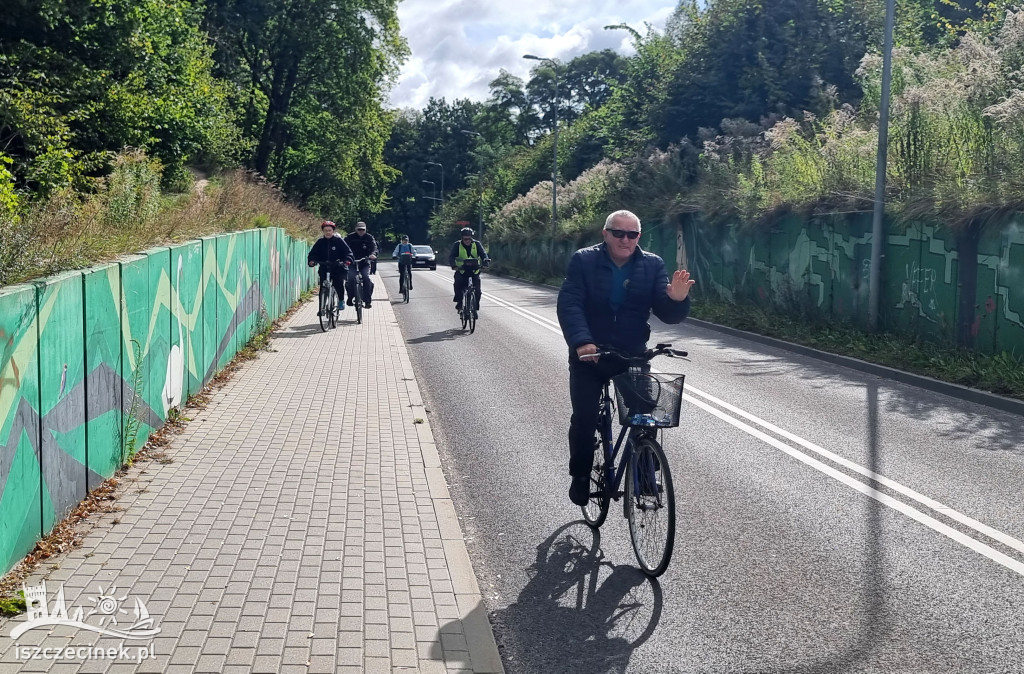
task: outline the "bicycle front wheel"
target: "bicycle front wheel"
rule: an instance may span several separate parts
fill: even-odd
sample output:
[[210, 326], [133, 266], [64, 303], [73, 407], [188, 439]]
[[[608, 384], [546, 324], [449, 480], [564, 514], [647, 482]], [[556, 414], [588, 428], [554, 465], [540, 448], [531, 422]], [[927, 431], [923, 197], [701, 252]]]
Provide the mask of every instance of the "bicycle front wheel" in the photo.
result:
[[358, 325], [362, 323], [362, 313], [363, 309], [362, 290], [361, 283], [357, 283], [354, 287], [354, 297], [353, 302], [356, 314], [357, 321]]
[[609, 508], [610, 499], [607, 493], [607, 480], [608, 466], [601, 435], [601, 429], [605, 423], [604, 419], [599, 419], [598, 429], [595, 433], [593, 465], [590, 477], [590, 491], [591, 497], [587, 504], [581, 507], [583, 517], [587, 524], [596, 529], [605, 522]]
[[405, 303], [409, 302], [411, 286], [411, 274], [409, 269], [404, 269], [402, 276], [402, 291], [403, 299]]
[[336, 328], [338, 295], [336, 290], [332, 285], [329, 290], [328, 297], [328, 303], [327, 310], [329, 318], [329, 328], [332, 329]]
[[329, 318], [327, 313], [327, 309], [329, 301], [329, 290], [326, 283], [321, 285], [319, 293], [318, 315], [321, 329], [324, 333], [328, 330], [329, 324]]
[[641, 569], [649, 577], [657, 577], [664, 573], [670, 561], [674, 545], [675, 529], [675, 509], [674, 490], [668, 462], [663, 450], [658, 442], [652, 438], [642, 438], [638, 440], [632, 440], [633, 450], [625, 476], [625, 509], [633, 548]]

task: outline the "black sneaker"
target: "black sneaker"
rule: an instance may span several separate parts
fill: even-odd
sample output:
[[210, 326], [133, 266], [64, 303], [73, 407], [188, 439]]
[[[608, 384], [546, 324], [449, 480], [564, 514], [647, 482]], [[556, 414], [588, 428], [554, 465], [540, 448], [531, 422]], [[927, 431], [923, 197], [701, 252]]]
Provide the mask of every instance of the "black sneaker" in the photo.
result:
[[349, 306], [354, 306], [354, 301], [352, 297], [349, 297], [347, 300], [346, 304]]
[[570, 499], [575, 505], [584, 506], [589, 502], [591, 481], [589, 476], [573, 477], [569, 492]]
[[322, 317], [324, 314], [324, 312], [322, 311], [318, 311], [317, 314], [318, 317]]
[[474, 320], [478, 319], [478, 313], [475, 309], [472, 313], [472, 315]]
[[462, 308], [461, 304], [457, 304], [455, 308], [456, 308], [457, 313], [461, 313], [462, 312]]
[[367, 300], [364, 305], [365, 308], [371, 308], [372, 304], [370, 300]]

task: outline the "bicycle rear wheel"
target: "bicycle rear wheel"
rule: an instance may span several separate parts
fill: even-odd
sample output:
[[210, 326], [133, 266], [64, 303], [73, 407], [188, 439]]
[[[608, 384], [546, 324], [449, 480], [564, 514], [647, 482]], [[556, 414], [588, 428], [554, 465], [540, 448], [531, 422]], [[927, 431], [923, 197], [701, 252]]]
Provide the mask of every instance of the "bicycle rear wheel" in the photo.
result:
[[594, 450], [593, 465], [590, 477], [590, 489], [591, 497], [587, 504], [581, 507], [583, 517], [587, 524], [596, 529], [605, 522], [611, 501], [607, 493], [607, 461], [602, 440], [602, 430], [607, 422], [606, 412], [602, 411], [599, 416], [598, 424], [594, 439]]
[[329, 319], [327, 313], [327, 308], [329, 300], [329, 285], [325, 282], [321, 287], [319, 293], [318, 314], [321, 330], [325, 333], [329, 327]]
[[664, 573], [670, 561], [674, 545], [675, 529], [675, 509], [674, 490], [668, 461], [659, 443], [652, 438], [642, 438], [638, 440], [632, 440], [633, 450], [625, 475], [625, 501], [624, 506], [634, 552], [641, 568], [647, 576], [656, 577]]

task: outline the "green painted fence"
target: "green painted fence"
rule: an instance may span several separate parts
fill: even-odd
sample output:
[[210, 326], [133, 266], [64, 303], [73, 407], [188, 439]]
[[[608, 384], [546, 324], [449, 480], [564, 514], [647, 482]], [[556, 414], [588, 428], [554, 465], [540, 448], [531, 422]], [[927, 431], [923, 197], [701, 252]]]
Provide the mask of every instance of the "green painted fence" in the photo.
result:
[[[668, 266], [687, 266], [696, 277], [695, 295], [777, 308], [808, 319], [840, 320], [864, 327], [867, 323], [868, 282], [872, 236], [870, 214], [843, 214], [804, 218], [794, 216], [780, 221], [768, 231], [750, 232], [738, 226], [709, 225], [699, 217], [688, 216], [675, 223], [645, 223], [640, 245], [662, 256]], [[926, 223], [890, 229], [883, 259], [883, 293], [879, 320], [884, 329], [971, 348], [988, 355], [1004, 351], [1024, 355], [1024, 216], [1019, 215], [998, 223], [953, 234]], [[562, 274], [574, 248], [599, 241], [597, 231], [575, 242], [493, 243], [488, 251], [498, 264], [553, 275]]]
[[286, 311], [316, 280], [315, 272], [305, 265], [309, 244], [290, 238], [281, 228], [268, 228], [204, 238], [172, 247], [156, 248], [120, 261], [17, 286], [0, 288], [0, 572], [7, 572], [91, 490], [122, 466], [131, 439], [138, 448], [189, 395], [200, 390], [247, 343], [264, 318], [271, 321]]

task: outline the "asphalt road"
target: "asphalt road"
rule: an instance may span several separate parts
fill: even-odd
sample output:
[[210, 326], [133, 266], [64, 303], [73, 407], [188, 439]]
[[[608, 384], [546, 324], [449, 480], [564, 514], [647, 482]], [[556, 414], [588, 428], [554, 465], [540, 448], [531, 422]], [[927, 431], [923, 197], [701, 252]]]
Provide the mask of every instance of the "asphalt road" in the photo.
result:
[[[653, 319], [654, 339], [688, 349], [693, 362], [656, 360], [658, 369], [687, 374], [682, 426], [663, 435], [676, 486], [678, 529], [672, 565], [657, 583], [637, 571], [627, 529], [616, 503], [599, 533], [591, 532], [567, 497], [567, 349], [556, 326], [555, 290], [488, 276], [476, 334], [463, 334], [451, 301], [451, 271], [415, 271], [411, 304], [394, 307], [407, 340], [505, 666], [509, 672], [808, 672], [1024, 672], [1024, 419], [689, 325], [666, 326]], [[393, 298], [398, 296], [394, 265], [384, 263], [378, 269]]]

